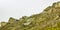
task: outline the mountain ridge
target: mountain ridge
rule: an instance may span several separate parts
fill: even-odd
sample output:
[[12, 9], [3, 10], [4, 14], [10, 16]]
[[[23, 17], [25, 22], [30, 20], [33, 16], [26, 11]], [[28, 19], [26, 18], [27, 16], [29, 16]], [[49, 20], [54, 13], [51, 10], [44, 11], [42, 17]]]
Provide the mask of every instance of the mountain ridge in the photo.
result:
[[10, 17], [8, 22], [2, 23], [0, 24], [2, 25], [4, 25], [0, 27], [0, 30], [60, 30], [60, 1], [58, 2], [53, 3], [53, 5], [52, 6], [48, 6], [45, 10], [44, 8], [44, 11], [39, 14], [36, 14], [29, 17], [25, 16], [24, 16], [18, 20], [11, 17]]

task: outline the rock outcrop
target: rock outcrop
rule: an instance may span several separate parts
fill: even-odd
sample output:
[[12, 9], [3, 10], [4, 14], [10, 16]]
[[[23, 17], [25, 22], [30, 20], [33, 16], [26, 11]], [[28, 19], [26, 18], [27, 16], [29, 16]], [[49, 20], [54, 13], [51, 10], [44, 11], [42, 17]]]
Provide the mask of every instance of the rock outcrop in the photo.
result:
[[[7, 23], [5, 24], [4, 22], [2, 25], [4, 26], [0, 28], [0, 30], [60, 30], [60, 2], [56, 2], [55, 4], [54, 2], [52, 6], [48, 6], [45, 10], [44, 8], [44, 11], [38, 14], [33, 15], [29, 17], [25, 16], [24, 16], [18, 20], [11, 17]], [[4, 24], [5, 25], [3, 25], [3, 24]]]

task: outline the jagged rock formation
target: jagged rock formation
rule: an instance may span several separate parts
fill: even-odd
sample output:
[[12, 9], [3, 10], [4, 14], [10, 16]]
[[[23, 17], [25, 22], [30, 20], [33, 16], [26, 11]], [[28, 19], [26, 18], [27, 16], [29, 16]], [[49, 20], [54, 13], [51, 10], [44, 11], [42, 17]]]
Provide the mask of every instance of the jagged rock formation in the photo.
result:
[[8, 22], [1, 22], [1, 27], [5, 26], [7, 23]]
[[[44, 10], [42, 13], [33, 15], [29, 17], [25, 16], [24, 16], [18, 20], [11, 17], [7, 23], [6, 24], [4, 23], [6, 25], [2, 26], [1, 26], [0, 30], [60, 30], [60, 2], [55, 2], [57, 3], [53, 3], [53, 5], [48, 7], [45, 9]], [[2, 23], [2, 25], [3, 25], [3, 24]]]

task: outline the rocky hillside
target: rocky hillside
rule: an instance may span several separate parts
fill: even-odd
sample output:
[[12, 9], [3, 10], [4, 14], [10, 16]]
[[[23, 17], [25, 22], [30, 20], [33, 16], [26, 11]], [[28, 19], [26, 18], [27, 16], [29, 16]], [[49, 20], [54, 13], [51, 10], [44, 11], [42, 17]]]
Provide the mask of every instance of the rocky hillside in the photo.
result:
[[1, 22], [1, 25], [0, 30], [60, 30], [60, 2], [55, 2], [55, 4], [54, 2], [52, 6], [48, 6], [46, 9], [45, 8], [43, 12], [38, 14], [32, 15], [30, 17], [24, 16], [23, 17], [19, 19], [15, 19], [11, 17], [10, 17], [8, 22]]

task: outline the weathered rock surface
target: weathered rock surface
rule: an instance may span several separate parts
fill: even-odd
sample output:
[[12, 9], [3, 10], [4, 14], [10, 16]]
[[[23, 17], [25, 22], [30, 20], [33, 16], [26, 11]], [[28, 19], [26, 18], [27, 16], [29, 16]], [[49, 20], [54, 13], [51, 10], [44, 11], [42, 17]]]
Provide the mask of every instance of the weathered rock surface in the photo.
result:
[[44, 10], [42, 13], [33, 15], [29, 17], [25, 16], [24, 16], [18, 20], [11, 17], [7, 23], [4, 23], [4, 22], [0, 25], [2, 25], [0, 28], [0, 30], [60, 30], [60, 2], [55, 2], [55, 4], [54, 2], [52, 6], [49, 6], [45, 9]]

